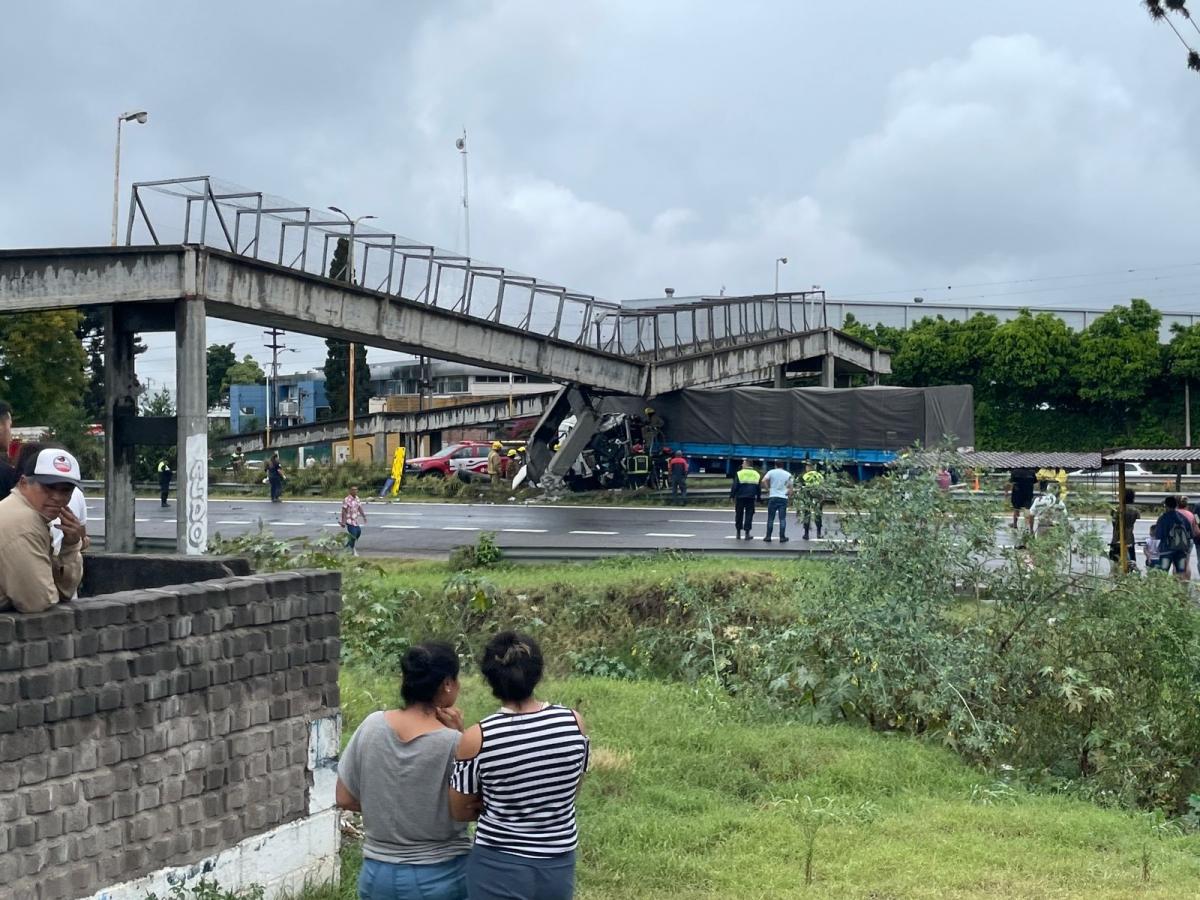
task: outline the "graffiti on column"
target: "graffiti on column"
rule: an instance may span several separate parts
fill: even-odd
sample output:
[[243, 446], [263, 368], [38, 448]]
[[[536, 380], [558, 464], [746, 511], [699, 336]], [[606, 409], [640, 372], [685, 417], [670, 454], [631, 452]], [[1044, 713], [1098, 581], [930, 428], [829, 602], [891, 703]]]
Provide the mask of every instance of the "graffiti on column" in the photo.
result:
[[186, 553], [190, 555], [203, 554], [207, 548], [207, 434], [189, 435], [186, 444], [186, 503]]

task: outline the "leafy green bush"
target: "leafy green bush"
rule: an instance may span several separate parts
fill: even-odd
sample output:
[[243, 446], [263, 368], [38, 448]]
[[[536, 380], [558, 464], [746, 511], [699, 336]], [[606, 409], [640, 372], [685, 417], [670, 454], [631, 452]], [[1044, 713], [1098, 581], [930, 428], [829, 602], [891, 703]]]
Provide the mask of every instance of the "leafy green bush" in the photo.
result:
[[390, 474], [390, 466], [355, 461], [333, 465], [319, 464], [307, 467], [289, 469], [285, 474], [284, 493], [291, 495], [303, 495], [315, 490], [322, 494], [340, 495], [346, 493], [351, 485], [360, 486], [360, 492], [364, 497], [375, 496]]
[[495, 542], [495, 532], [485, 532], [480, 533], [475, 544], [457, 547], [452, 550], [449, 559], [449, 566], [452, 571], [459, 571], [477, 568], [486, 568], [498, 564], [503, 558], [503, 552]]

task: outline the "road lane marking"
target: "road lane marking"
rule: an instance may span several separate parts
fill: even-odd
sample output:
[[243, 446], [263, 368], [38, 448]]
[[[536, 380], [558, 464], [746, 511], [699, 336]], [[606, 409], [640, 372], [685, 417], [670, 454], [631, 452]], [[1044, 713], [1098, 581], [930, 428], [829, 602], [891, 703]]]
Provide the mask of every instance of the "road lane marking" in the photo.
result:
[[147, 518], [135, 518], [134, 522], [142, 522], [140, 523], [148, 522], [151, 520]]
[[688, 538], [695, 537], [695, 534], [681, 533], [647, 533], [644, 535], [648, 537], [667, 538]]
[[584, 535], [607, 536], [613, 536], [619, 534], [619, 532], [613, 531], [599, 531], [577, 530], [569, 531], [569, 534]]
[[221, 525], [248, 525], [253, 523], [249, 520], [219, 520], [214, 524]]
[[306, 525], [306, 522], [282, 521], [271, 521], [266, 524], [274, 526], [278, 526], [297, 527]]
[[384, 524], [378, 527], [385, 529], [417, 529], [421, 526], [415, 525], [391, 524]]
[[[336, 528], [340, 529], [344, 527], [339, 524], [335, 523], [324, 523], [322, 527], [331, 528]], [[388, 526], [381, 526], [384, 527], [390, 527]]]
[[480, 530], [480, 527], [470, 526], [445, 526], [440, 530], [468, 531], [473, 531]]
[[411, 512], [388, 512], [371, 510], [371, 515], [376, 516], [410, 517], [420, 517], [426, 514], [421, 513]]
[[669, 519], [669, 523], [692, 524], [716, 524], [727, 525], [727, 519], [717, 520], [682, 519]]
[[502, 528], [500, 532], [507, 533], [546, 533], [548, 529], [535, 529], [513, 528]]

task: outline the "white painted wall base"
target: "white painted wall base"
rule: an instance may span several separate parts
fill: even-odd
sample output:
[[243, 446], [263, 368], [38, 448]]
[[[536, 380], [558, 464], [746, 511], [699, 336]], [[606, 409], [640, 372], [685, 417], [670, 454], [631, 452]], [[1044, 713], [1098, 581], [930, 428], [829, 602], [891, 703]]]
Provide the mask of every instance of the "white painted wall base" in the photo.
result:
[[167, 896], [174, 884], [192, 885], [202, 878], [218, 882], [224, 889], [234, 889], [259, 884], [265, 888], [268, 900], [299, 890], [307, 883], [314, 884], [337, 879], [339, 875], [339, 848], [340, 836], [337, 809], [329, 809], [314, 815], [280, 826], [267, 833], [251, 837], [213, 856], [186, 866], [163, 869], [137, 880], [106, 888], [94, 894], [92, 900], [143, 900], [148, 892], [154, 891], [161, 897]]

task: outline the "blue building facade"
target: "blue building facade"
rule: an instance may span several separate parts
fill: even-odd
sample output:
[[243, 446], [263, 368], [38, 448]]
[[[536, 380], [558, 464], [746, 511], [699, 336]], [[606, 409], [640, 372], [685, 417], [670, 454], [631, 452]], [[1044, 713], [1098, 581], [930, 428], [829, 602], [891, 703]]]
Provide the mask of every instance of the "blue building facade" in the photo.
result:
[[[328, 406], [323, 375], [307, 374], [281, 376], [270, 383], [270, 411], [272, 428], [279, 428], [315, 422], [323, 409], [327, 415]], [[234, 384], [229, 387], [231, 433], [263, 430], [266, 426], [268, 411], [267, 384]]]

